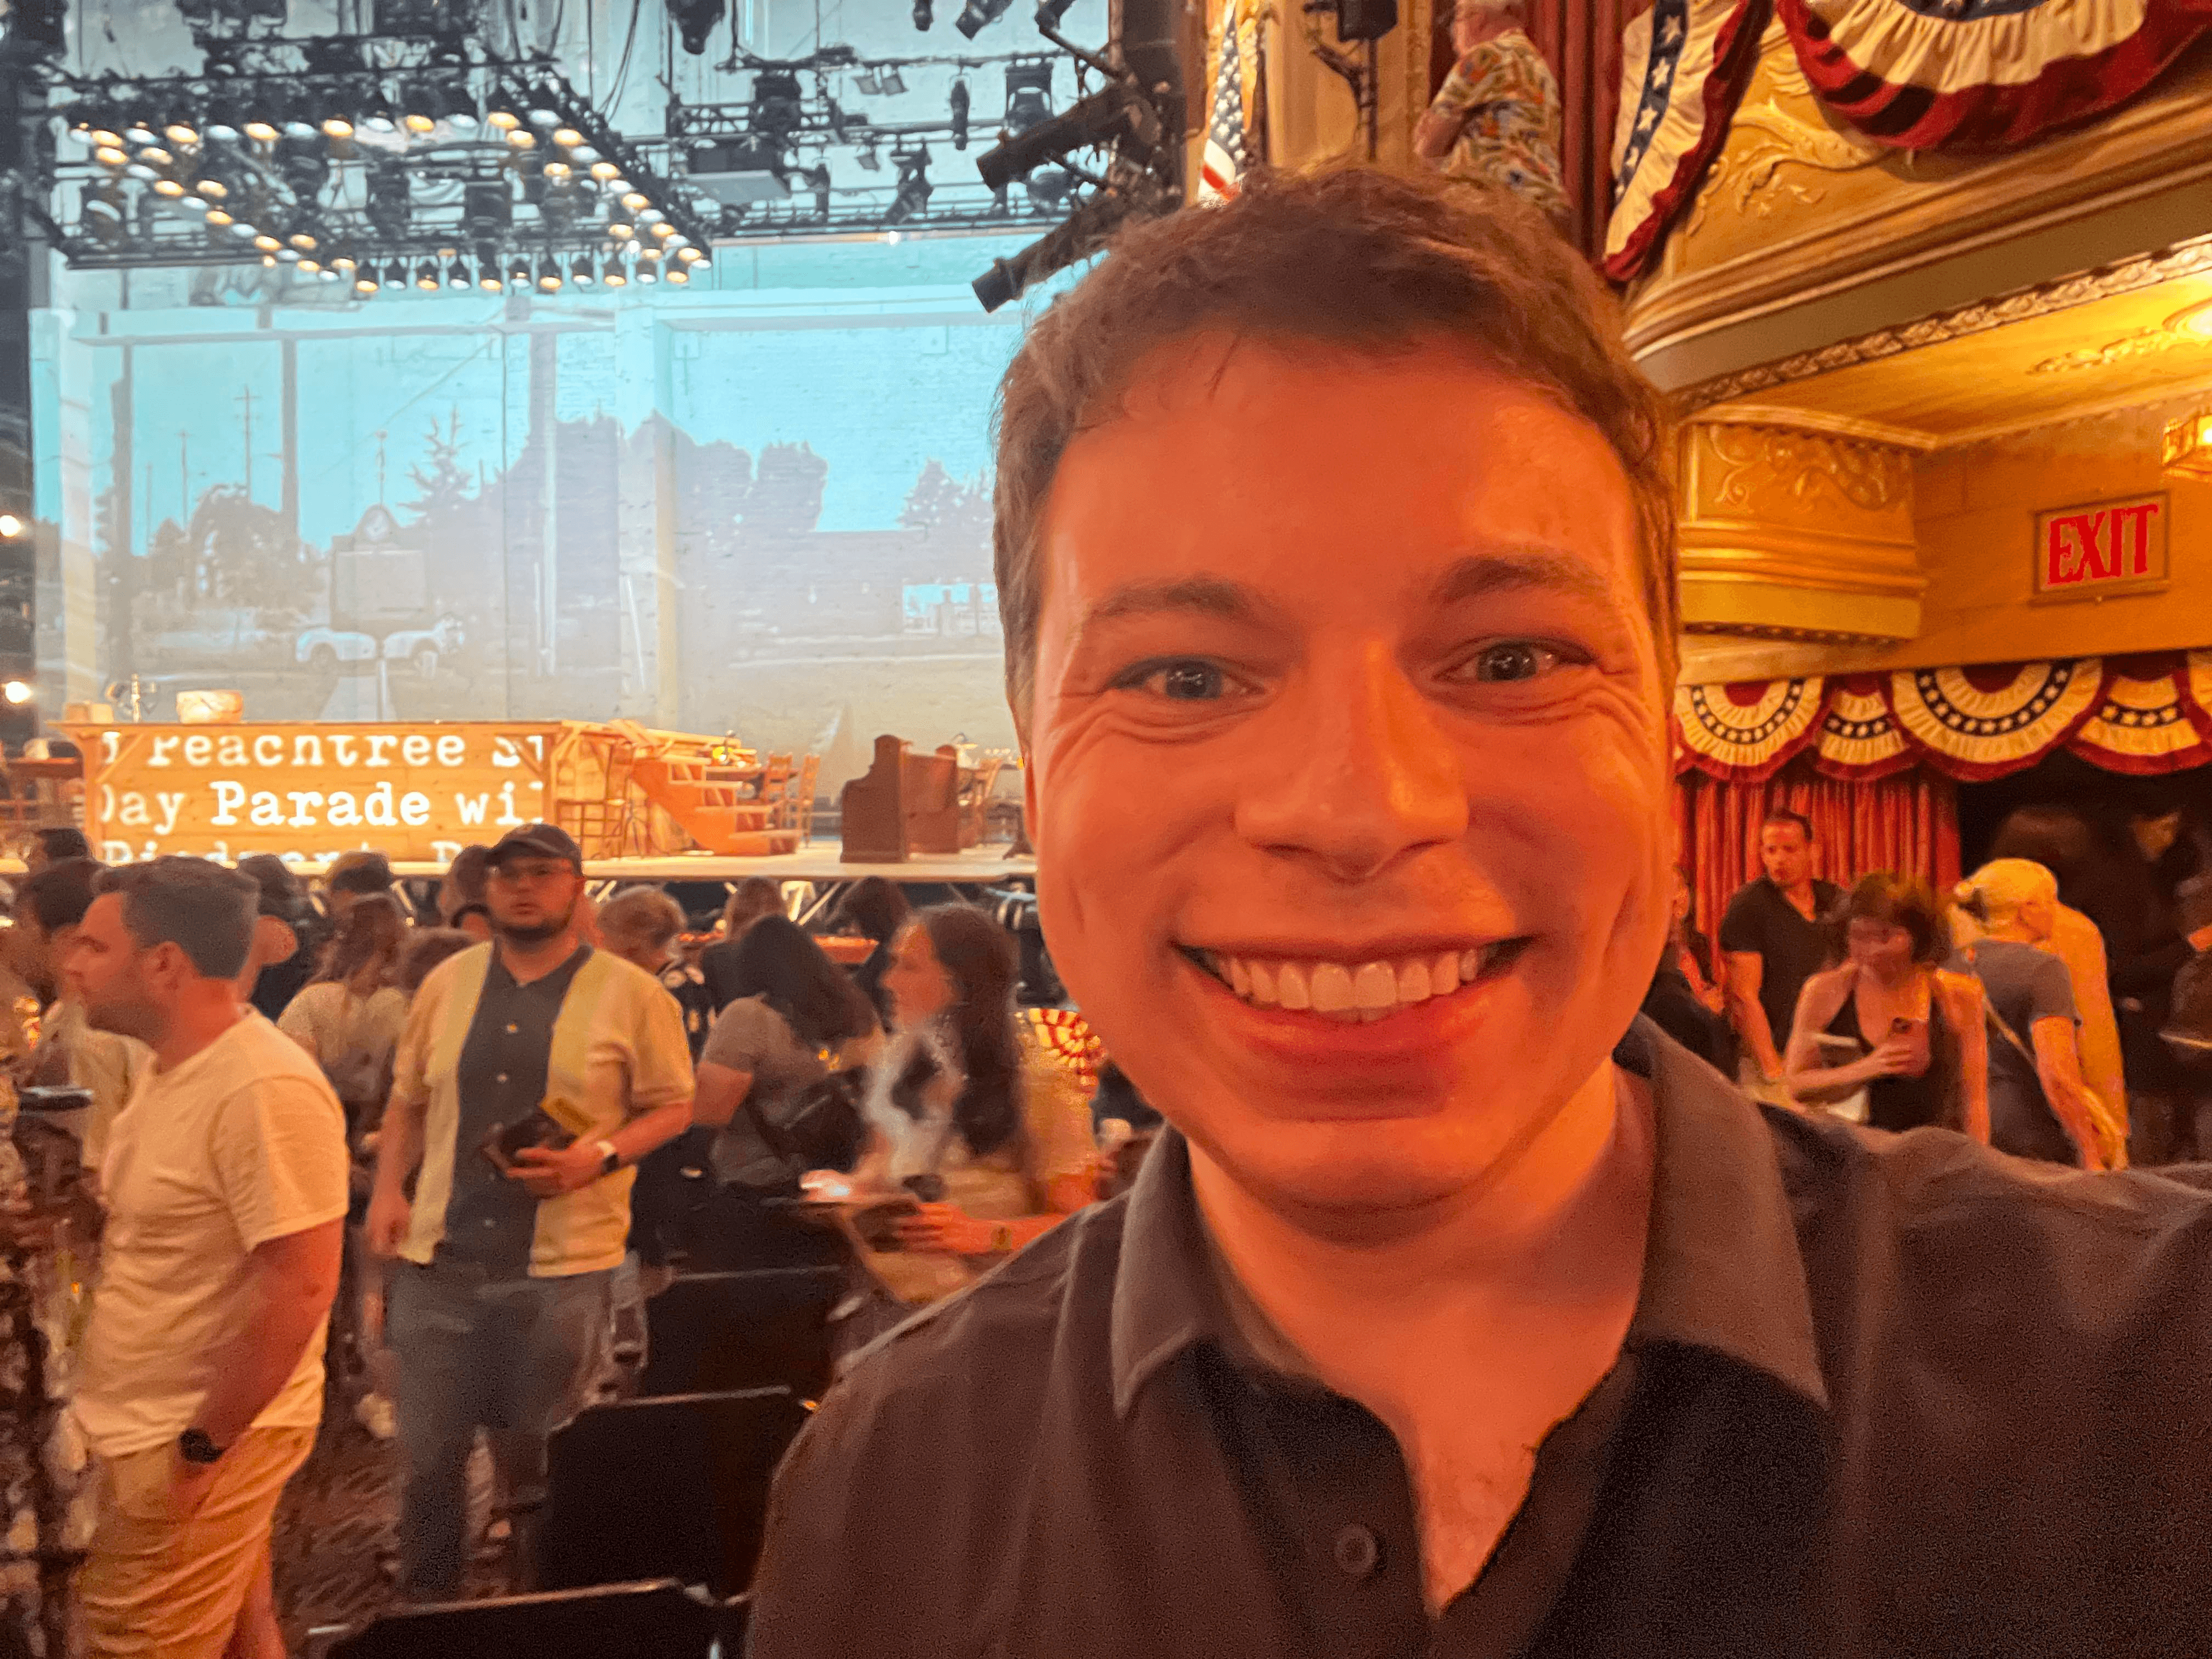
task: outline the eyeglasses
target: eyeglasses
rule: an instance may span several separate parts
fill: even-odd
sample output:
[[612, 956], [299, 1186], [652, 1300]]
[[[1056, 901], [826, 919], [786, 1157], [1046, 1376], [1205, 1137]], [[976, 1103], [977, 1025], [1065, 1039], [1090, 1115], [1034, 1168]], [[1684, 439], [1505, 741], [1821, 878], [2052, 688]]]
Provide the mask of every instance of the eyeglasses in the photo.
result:
[[564, 861], [530, 861], [505, 863], [492, 868], [489, 872], [490, 878], [510, 885], [535, 884], [565, 878], [574, 873], [574, 866]]

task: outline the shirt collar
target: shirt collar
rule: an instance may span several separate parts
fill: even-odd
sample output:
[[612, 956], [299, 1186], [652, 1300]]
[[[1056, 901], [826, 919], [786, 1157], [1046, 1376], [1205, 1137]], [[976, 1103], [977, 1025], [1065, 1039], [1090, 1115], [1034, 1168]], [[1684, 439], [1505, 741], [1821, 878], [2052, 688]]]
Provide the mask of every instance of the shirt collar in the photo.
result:
[[[1614, 1053], [1616, 1062], [1651, 1082], [1656, 1119], [1654, 1180], [1644, 1277], [1627, 1340], [1631, 1346], [1670, 1345], [1705, 1349], [1768, 1374], [1824, 1409], [1827, 1403], [1799, 1243], [1771, 1134], [1753, 1103], [1640, 1017]], [[1109, 1347], [1116, 1412], [1126, 1417], [1148, 1380], [1186, 1349], [1205, 1340], [1236, 1341], [1234, 1322], [1211, 1264], [1211, 1247], [1192, 1191], [1188, 1143], [1170, 1127], [1144, 1162], [1130, 1194], [1110, 1316]]]

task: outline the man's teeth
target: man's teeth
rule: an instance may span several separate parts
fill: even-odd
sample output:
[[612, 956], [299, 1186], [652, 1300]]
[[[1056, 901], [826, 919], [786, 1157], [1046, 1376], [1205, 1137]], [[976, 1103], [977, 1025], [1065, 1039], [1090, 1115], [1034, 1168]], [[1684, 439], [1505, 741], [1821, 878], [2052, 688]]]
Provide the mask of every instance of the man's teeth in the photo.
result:
[[1304, 961], [1234, 957], [1209, 953], [1207, 963], [1238, 997], [1256, 1006], [1316, 1012], [1342, 1021], [1372, 1021], [1435, 997], [1450, 994], [1479, 976], [1491, 952], [1480, 948], [1348, 964], [1331, 960]]

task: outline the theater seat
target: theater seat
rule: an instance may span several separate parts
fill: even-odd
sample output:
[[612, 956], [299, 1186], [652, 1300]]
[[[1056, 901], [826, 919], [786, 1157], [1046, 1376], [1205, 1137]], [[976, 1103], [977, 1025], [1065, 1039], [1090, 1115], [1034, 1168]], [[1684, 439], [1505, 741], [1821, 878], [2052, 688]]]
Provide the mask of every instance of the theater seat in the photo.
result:
[[743, 1627], [743, 1608], [733, 1611], [684, 1589], [672, 1577], [517, 1596], [394, 1609], [317, 1649], [328, 1659], [488, 1659], [511, 1655], [528, 1659], [604, 1659], [611, 1655], [653, 1656], [653, 1659], [708, 1659], [719, 1633]]
[[551, 1437], [548, 1489], [538, 1542], [541, 1582], [561, 1588], [646, 1578], [672, 1577], [726, 1598], [748, 1589], [760, 1553], [770, 1476], [808, 1411], [787, 1389], [769, 1389], [637, 1399], [590, 1407]]
[[840, 1267], [682, 1274], [647, 1303], [648, 1360], [637, 1392], [643, 1397], [781, 1387], [804, 1399], [818, 1399], [830, 1385], [832, 1361], [829, 1314], [842, 1293], [846, 1275]]

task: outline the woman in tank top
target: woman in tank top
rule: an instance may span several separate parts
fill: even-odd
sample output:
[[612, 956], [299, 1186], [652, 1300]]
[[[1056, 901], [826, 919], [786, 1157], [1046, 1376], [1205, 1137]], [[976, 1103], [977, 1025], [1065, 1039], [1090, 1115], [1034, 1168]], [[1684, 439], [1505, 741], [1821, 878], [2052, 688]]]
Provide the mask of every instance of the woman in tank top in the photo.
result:
[[1986, 1025], [1978, 982], [1938, 966], [1948, 957], [1948, 934], [1933, 895], [1923, 883], [1884, 872], [1865, 877], [1850, 891], [1836, 920], [1845, 960], [1808, 980], [1801, 994], [1784, 1063], [1791, 1095], [1802, 1103], [1827, 1104], [1866, 1091], [1868, 1125], [1893, 1132], [1931, 1126], [1958, 1129], [1987, 1144], [1990, 1138]]

